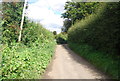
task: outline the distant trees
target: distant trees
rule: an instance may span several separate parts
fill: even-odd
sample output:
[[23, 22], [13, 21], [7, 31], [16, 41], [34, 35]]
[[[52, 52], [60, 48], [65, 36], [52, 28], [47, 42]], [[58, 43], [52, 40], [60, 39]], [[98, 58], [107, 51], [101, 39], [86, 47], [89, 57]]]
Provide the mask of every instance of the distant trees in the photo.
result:
[[67, 42], [67, 33], [63, 32], [60, 33], [55, 36], [55, 37], [57, 44], [66, 44]]
[[71, 27], [72, 23], [72, 21], [68, 19], [65, 19], [63, 23], [64, 23], [62, 28], [62, 32], [67, 32], [70, 27]]
[[54, 33], [52, 34], [57, 35], [57, 32], [55, 31], [52, 32]]

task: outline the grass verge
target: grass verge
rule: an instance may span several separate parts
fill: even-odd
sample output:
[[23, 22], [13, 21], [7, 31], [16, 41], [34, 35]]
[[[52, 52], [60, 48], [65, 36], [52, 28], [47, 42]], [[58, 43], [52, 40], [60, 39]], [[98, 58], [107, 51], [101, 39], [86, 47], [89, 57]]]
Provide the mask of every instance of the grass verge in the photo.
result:
[[118, 60], [119, 57], [115, 56], [114, 57], [109, 54], [106, 54], [102, 52], [96, 50], [92, 47], [88, 45], [82, 44], [81, 45], [74, 43], [70, 43], [69, 41], [69, 47], [75, 52], [86, 59], [95, 66], [103, 72], [107, 74], [113, 78], [110, 79], [118, 79], [119, 77], [118, 73], [120, 73], [120, 71], [118, 67], [119, 61], [118, 63], [119, 58]]

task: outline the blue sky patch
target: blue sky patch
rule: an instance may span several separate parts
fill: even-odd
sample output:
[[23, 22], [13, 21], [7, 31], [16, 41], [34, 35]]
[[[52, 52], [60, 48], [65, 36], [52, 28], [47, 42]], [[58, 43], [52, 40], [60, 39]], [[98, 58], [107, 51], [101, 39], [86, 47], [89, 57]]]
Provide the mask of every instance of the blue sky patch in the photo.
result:
[[32, 4], [36, 2], [40, 0], [28, 0], [28, 3], [31, 4]]

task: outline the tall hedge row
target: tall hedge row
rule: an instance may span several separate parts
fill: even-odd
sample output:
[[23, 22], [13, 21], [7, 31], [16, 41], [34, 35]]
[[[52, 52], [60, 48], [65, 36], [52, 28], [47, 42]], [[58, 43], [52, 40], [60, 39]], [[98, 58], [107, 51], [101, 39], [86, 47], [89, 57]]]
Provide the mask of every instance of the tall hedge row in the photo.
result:
[[22, 41], [21, 43], [17, 43], [5, 44], [1, 47], [4, 49], [0, 50], [0, 51], [2, 54], [2, 67], [0, 67], [2, 71], [2, 79], [40, 79], [42, 74], [44, 73], [45, 69], [47, 66], [51, 58], [54, 53], [55, 43], [54, 39], [53, 34], [41, 26], [37, 24], [33, 23], [27, 23], [31, 26], [28, 27], [30, 28], [24, 29]]
[[120, 2], [115, 2], [117, 3], [103, 3], [103, 6], [99, 8], [97, 12], [95, 13], [97, 14], [93, 14], [89, 16], [73, 25], [69, 30], [68, 35], [68, 41], [71, 42], [81, 44], [87, 44], [94, 47], [94, 48], [103, 52], [113, 54], [118, 54], [119, 56], [119, 52], [120, 44], [119, 46], [120, 41], [119, 43], [120, 35], [120, 17], [119, 19], [120, 11]]
[[[17, 3], [13, 2], [8, 2], [10, 3], [3, 3], [3, 8], [2, 13], [3, 21], [4, 22], [0, 23], [2, 27], [0, 28], [0, 32], [2, 29], [2, 39], [0, 39], [0, 43], [2, 43], [2, 45], [0, 45], [0, 56], [2, 56], [2, 60], [0, 68], [0, 74], [1, 72], [0, 79], [0, 80], [13, 79], [40, 79], [46, 68], [51, 58], [54, 53], [55, 43], [53, 34], [42, 26], [42, 25], [31, 22], [25, 17], [25, 19], [22, 32], [22, 38], [21, 42], [18, 42], [18, 37], [20, 28], [20, 24], [22, 15], [22, 11], [24, 2]], [[1, 57], [0, 59], [1, 61]]]
[[57, 44], [66, 44], [67, 42], [67, 33], [63, 32], [62, 32], [59, 34], [55, 35], [55, 37]]

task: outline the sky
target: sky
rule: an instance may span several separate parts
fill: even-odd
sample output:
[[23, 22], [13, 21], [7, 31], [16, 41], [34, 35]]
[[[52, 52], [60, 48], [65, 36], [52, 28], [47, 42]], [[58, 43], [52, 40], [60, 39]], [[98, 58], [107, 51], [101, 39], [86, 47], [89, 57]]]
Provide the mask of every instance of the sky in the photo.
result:
[[42, 24], [45, 28], [51, 31], [57, 31], [57, 33], [60, 33], [61, 32], [61, 28], [63, 25], [63, 18], [61, 18], [61, 14], [65, 11], [64, 8], [65, 2], [69, 0], [30, 0], [29, 3], [27, 12], [28, 14], [28, 18], [33, 19], [31, 20], [37, 21], [37, 22]]

